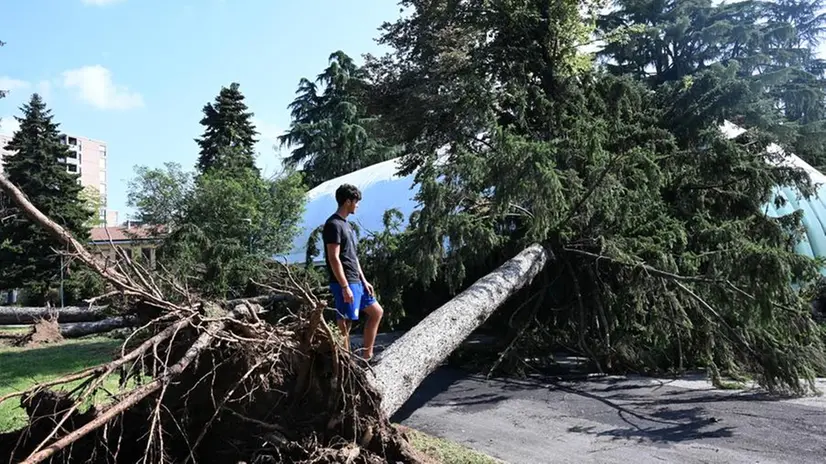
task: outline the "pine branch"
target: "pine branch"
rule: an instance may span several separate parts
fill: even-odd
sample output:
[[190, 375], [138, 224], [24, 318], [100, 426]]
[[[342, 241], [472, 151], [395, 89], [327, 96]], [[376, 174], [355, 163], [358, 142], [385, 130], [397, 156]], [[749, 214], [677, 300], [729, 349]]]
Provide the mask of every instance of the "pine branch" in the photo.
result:
[[[613, 264], [629, 267], [642, 269], [649, 274], [681, 282], [692, 282], [722, 285], [751, 300], [757, 301], [757, 297], [740, 288], [729, 280], [725, 279], [717, 279], [700, 276], [685, 276], [661, 270], [642, 263], [627, 263], [607, 256], [567, 247], [562, 247], [565, 251], [584, 256], [600, 261], [607, 261]], [[774, 307], [788, 311], [795, 312], [793, 308], [772, 301], [771, 303]]]

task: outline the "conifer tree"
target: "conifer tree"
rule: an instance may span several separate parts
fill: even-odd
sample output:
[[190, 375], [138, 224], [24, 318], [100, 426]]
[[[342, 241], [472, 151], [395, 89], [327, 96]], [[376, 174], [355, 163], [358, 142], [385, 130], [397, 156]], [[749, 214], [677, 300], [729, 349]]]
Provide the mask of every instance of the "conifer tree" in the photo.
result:
[[[16, 118], [20, 123], [20, 128], [5, 148], [14, 153], [4, 158], [4, 175], [27, 195], [34, 206], [68, 230], [81, 242], [88, 240], [89, 231], [86, 225], [94, 213], [81, 195], [82, 189], [77, 174], [69, 173], [62, 161], [70, 155], [69, 147], [61, 143], [57, 123], [53, 122], [51, 112], [38, 94], [34, 94], [28, 103], [21, 107], [23, 117]], [[4, 220], [0, 226], [0, 261], [2, 265], [0, 288], [26, 288], [34, 298], [43, 298], [60, 273], [61, 259], [55, 250], [60, 248], [59, 242], [45, 232], [42, 227], [33, 224], [8, 201], [3, 198]]]
[[306, 183], [311, 188], [327, 180], [335, 178], [396, 156], [393, 148], [384, 144], [380, 136], [376, 116], [369, 113], [369, 86], [365, 70], [356, 65], [352, 58], [340, 51], [330, 54], [328, 67], [314, 80], [301, 79], [295, 100], [289, 105], [293, 119], [289, 131], [279, 138], [282, 145], [292, 148], [292, 153], [284, 161], [290, 167], [302, 166]]
[[251, 120], [253, 113], [248, 111], [244, 95], [240, 92], [238, 83], [233, 83], [228, 87], [223, 87], [213, 103], [209, 103], [203, 107], [204, 116], [200, 122], [205, 128], [202, 137], [196, 140], [200, 148], [199, 159], [196, 167], [202, 174], [214, 169], [221, 169], [226, 173], [243, 171], [247, 169], [259, 172], [255, 164], [255, 148], [257, 132]]
[[749, 80], [754, 88], [759, 89], [761, 98], [753, 105], [729, 111], [729, 117], [748, 127], [758, 127], [771, 132], [784, 144], [807, 161], [818, 166], [826, 165], [826, 114], [823, 107], [826, 102], [826, 61], [818, 57], [815, 51], [820, 43], [826, 23], [826, 16], [819, 14], [824, 5], [824, 0], [775, 0], [763, 2], [712, 2], [708, 0], [680, 0], [662, 4], [653, 0], [635, 1], [619, 0], [616, 7], [600, 19], [600, 32], [604, 37], [622, 37], [624, 40], [610, 41], [599, 54], [605, 62], [605, 68], [615, 74], [628, 74], [644, 80], [654, 87], [688, 78], [707, 70], [715, 63], [738, 63], [740, 77]]
[[[662, 61], [662, 82], [654, 82], [633, 71], [637, 65], [650, 64], [645, 54], [626, 61], [620, 77], [591, 66], [582, 46], [591, 40], [591, 16], [583, 18], [582, 1], [488, 2], [473, 0], [442, 8], [442, 3], [403, 1], [412, 13], [385, 28], [380, 43], [392, 47], [391, 55], [371, 63], [377, 76], [386, 76], [378, 91], [383, 122], [395, 125], [405, 145], [406, 172], [415, 172], [420, 209], [411, 216], [401, 259], [416, 267], [415, 275], [426, 283], [441, 280], [457, 290], [530, 243], [542, 243], [555, 257], [522, 305], [495, 315], [490, 327], [509, 332], [515, 368], [523, 368], [524, 358], [540, 358], [559, 348], [589, 357], [599, 369], [647, 371], [707, 368], [717, 383], [725, 375], [749, 374], [768, 387], [802, 392], [809, 385], [801, 381], [826, 371], [823, 344], [804, 292], [794, 289], [793, 282], [807, 289], [817, 276], [817, 263], [793, 251], [798, 214], [771, 219], [762, 210], [776, 185], [808, 187], [804, 173], [766, 161], [766, 147], [773, 137], [757, 128], [729, 141], [718, 128], [722, 121], [765, 104], [765, 92], [736, 60], [710, 64], [699, 33], [676, 35], [676, 29], [658, 34], [648, 45], [664, 59], [678, 49], [678, 60]], [[710, 8], [697, 0], [684, 16], [702, 18]], [[672, 33], [677, 48], [657, 42]]]

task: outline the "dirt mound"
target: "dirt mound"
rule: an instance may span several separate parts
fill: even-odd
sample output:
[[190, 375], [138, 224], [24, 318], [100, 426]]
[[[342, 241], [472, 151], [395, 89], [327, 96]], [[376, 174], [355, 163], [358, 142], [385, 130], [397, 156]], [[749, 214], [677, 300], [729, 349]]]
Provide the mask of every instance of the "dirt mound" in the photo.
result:
[[59, 343], [65, 341], [60, 332], [60, 328], [56, 318], [40, 319], [32, 326], [31, 332], [19, 337], [16, 343], [17, 346], [27, 347], [36, 347], [48, 344]]

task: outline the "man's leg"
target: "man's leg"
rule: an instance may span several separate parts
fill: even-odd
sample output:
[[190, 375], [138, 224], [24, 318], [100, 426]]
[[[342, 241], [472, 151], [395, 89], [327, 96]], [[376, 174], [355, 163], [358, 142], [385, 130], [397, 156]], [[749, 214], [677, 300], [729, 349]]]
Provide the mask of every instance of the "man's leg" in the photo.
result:
[[[358, 300], [348, 303], [344, 301], [342, 288], [337, 284], [331, 284], [330, 289], [334, 297], [336, 312], [337, 325], [341, 334], [342, 334], [345, 350], [350, 352], [350, 330], [353, 321], [357, 321], [359, 312], [357, 304]], [[354, 297], [360, 298], [361, 295], [356, 296], [354, 291]], [[353, 290], [353, 286], [351, 286], [351, 291]]]
[[377, 301], [371, 298], [372, 302], [362, 310], [368, 317], [365, 325], [364, 334], [364, 358], [370, 360], [373, 356], [374, 345], [377, 334], [383, 313], [383, 309]]

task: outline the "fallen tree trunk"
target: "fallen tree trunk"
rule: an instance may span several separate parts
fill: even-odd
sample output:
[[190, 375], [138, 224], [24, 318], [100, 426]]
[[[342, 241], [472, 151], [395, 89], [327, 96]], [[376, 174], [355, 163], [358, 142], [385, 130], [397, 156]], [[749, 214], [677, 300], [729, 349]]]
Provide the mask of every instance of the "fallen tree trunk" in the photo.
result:
[[134, 326], [137, 321], [136, 317], [128, 316], [118, 316], [97, 321], [60, 324], [59, 329], [60, 335], [66, 338], [76, 338], [94, 334], [99, 334], [126, 327]]
[[[100, 274], [122, 294], [137, 303], [121, 317], [150, 316], [151, 321], [142, 327], [144, 342], [130, 349], [125, 342], [121, 355], [113, 361], [3, 398], [19, 397], [30, 418], [28, 428], [0, 436], [0, 449], [13, 447], [9, 460], [32, 464], [56, 458], [65, 461], [134, 462], [144, 457], [144, 462], [278, 462], [376, 464], [381, 462], [414, 463], [425, 462], [390, 423], [389, 418], [439, 364], [516, 291], [528, 285], [553, 256], [541, 244], [529, 247], [428, 316], [381, 355], [373, 373], [358, 367], [323, 318], [325, 303], [315, 296], [309, 284], [296, 282], [288, 267], [278, 283], [263, 300], [272, 301], [280, 291], [299, 306], [273, 325], [261, 320], [258, 299], [234, 302], [234, 306], [201, 300], [167, 278], [172, 287], [162, 291], [145, 269], [135, 266], [107, 266], [94, 257], [69, 233], [34, 207], [22, 192], [0, 174], [0, 187], [32, 221], [39, 224], [68, 247], [72, 255]], [[112, 405], [80, 412], [110, 375], [120, 370], [123, 385], [147, 375], [152, 379], [116, 396]], [[84, 379], [84, 383], [70, 394], [54, 394], [46, 389]]]
[[399, 409], [425, 379], [511, 296], [520, 289], [528, 285], [553, 257], [550, 251], [541, 245], [533, 244], [489, 274], [483, 277], [457, 296], [432, 313], [388, 347], [381, 355], [373, 369], [374, 381], [382, 397], [381, 409], [388, 418]]
[[53, 317], [57, 317], [57, 323], [91, 322], [106, 318], [105, 310], [106, 306], [80, 307], [71, 306], [73, 307], [56, 308], [36, 307], [0, 307], [0, 325], [34, 324], [41, 319], [49, 319]]

